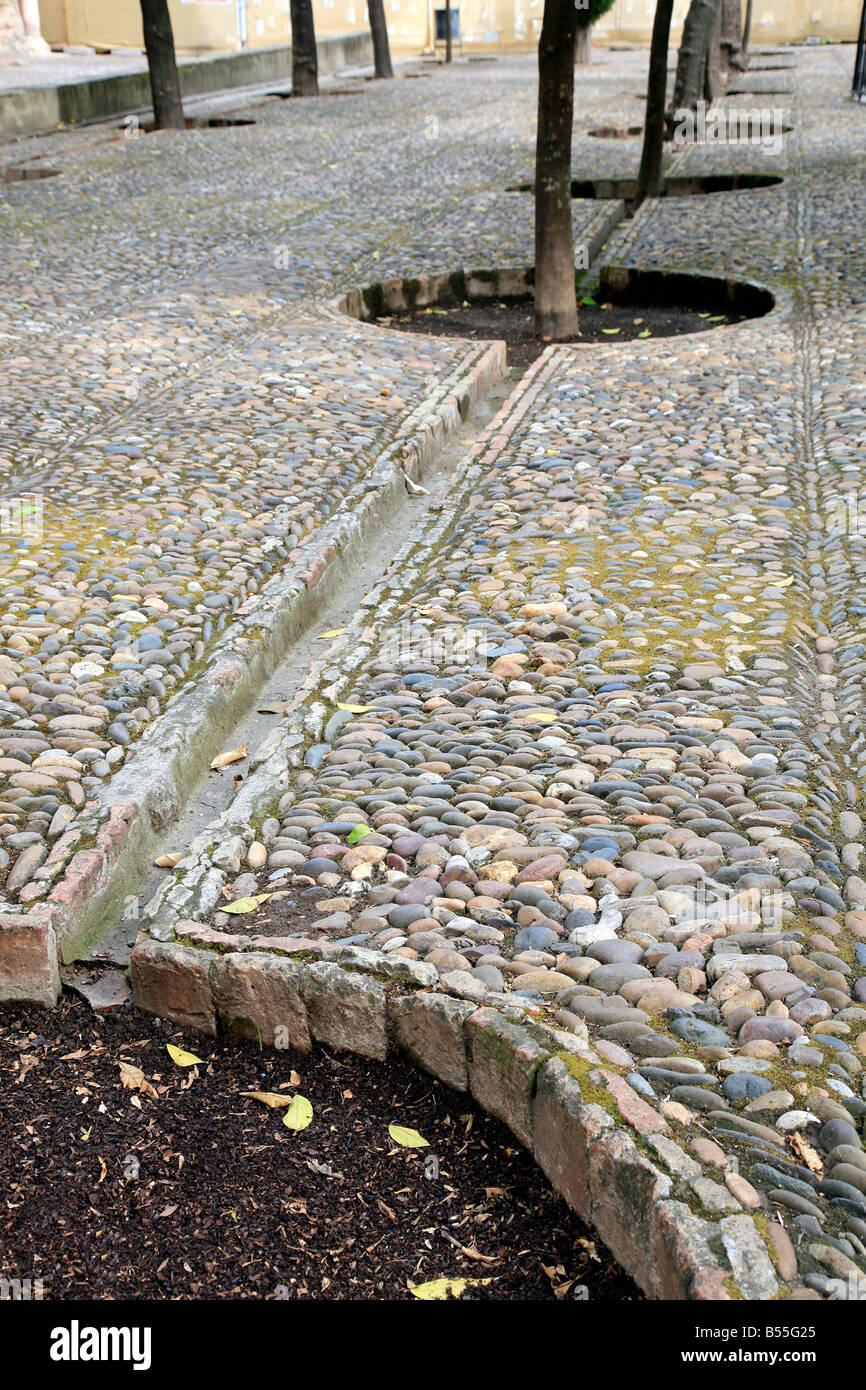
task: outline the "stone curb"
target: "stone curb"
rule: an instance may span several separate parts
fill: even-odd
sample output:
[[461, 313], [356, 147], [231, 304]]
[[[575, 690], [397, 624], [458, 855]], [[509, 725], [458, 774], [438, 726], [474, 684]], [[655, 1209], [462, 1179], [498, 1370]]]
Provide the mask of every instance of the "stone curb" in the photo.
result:
[[[329, 301], [329, 309], [367, 323], [383, 314], [406, 312], [434, 305], [450, 292], [464, 294], [470, 299], [478, 300], [508, 297], [525, 297], [533, 295], [534, 267], [498, 267], [457, 270], [410, 277], [392, 277], [365, 287], [352, 289]], [[593, 263], [626, 213], [623, 199], [610, 199], [607, 206], [599, 207], [585, 234], [588, 260]]]
[[[150, 110], [152, 97], [146, 68], [141, 71], [87, 79], [46, 87], [21, 87], [0, 91], [0, 135], [7, 136], [40, 134], [54, 130], [61, 123], [68, 125]], [[187, 99], [213, 92], [263, 83], [285, 81], [291, 77], [291, 46], [283, 45], [270, 48], [179, 61], [179, 72], [182, 94]], [[368, 33], [326, 36], [316, 42], [319, 74], [372, 62], [372, 41]]]
[[[375, 973], [389, 961], [383, 953], [365, 951], [370, 962], [292, 959], [254, 949], [220, 952], [204, 947], [156, 941], [142, 934], [132, 954], [131, 978], [134, 1002], [139, 1009], [215, 1037], [219, 1032], [242, 1036], [279, 1048], [309, 1052], [317, 1043], [377, 1060], [399, 1053], [453, 1089], [470, 1093], [483, 1109], [503, 1121], [530, 1152], [556, 1191], [579, 1216], [592, 1224], [617, 1260], [649, 1298], [669, 1300], [773, 1299], [785, 1294], [758, 1226], [749, 1214], [723, 1215], [721, 1220], [703, 1219], [676, 1196], [676, 1168], [689, 1162], [685, 1152], [669, 1138], [656, 1146], [675, 1175], [671, 1176], [644, 1150], [660, 1138], [666, 1122], [648, 1108], [658, 1133], [646, 1134], [643, 1123], [631, 1121], [622, 1099], [595, 1082], [604, 1074], [590, 1045], [535, 1022], [519, 1021], [496, 1007], [481, 1007], [428, 988], [405, 994]], [[299, 955], [336, 954], [340, 948], [298, 940]], [[199, 928], [202, 941], [218, 942], [221, 934]]]
[[[212, 651], [205, 671], [175, 696], [161, 716], [150, 725], [105, 790], [101, 807], [89, 818], [79, 819], [54, 847], [53, 855], [72, 855], [62, 876], [45, 901], [19, 913], [5, 909], [0, 934], [0, 999], [55, 1004], [60, 989], [56, 964], [31, 946], [43, 930], [47, 910], [60, 959], [68, 964], [104, 933], [104, 921], [116, 914], [126, 895], [132, 893], [151, 862], [160, 833], [170, 824], [226, 737], [298, 636], [313, 622], [328, 597], [352, 571], [358, 552], [373, 532], [385, 525], [405, 490], [405, 476], [414, 477], [431, 462], [475, 402], [505, 372], [505, 344], [495, 342], [472, 351], [430, 398], [410, 413], [369, 474], [347, 495], [339, 515], [319, 529], [300, 550], [299, 558], [238, 609], [234, 621]], [[93, 839], [93, 846], [72, 851], [83, 835]]]

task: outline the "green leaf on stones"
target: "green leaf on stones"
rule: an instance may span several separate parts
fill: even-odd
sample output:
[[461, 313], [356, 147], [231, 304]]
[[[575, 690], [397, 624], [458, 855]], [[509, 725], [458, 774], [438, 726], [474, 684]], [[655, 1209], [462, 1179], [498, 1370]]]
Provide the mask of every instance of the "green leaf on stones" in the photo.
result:
[[295, 1095], [287, 1109], [282, 1122], [285, 1127], [295, 1131], [300, 1131], [306, 1128], [311, 1122], [313, 1118], [313, 1108], [308, 1099], [300, 1095]]
[[348, 834], [347, 841], [347, 845], [353, 845], [373, 833], [368, 826], [362, 823], [358, 823], [352, 831]]
[[639, 338], [647, 338], [652, 336], [651, 329], [646, 329], [641, 331], [638, 335]]
[[231, 914], [243, 915], [253, 912], [273, 894], [266, 892], [252, 896], [240, 898], [220, 908], [221, 911]]
[[451, 1278], [443, 1277], [416, 1286], [408, 1285], [410, 1291], [414, 1297], [424, 1301], [445, 1300], [451, 1296], [458, 1298], [464, 1293], [467, 1287], [490, 1284], [491, 1278]]
[[619, 334], [621, 330], [618, 328], [604, 328], [600, 331], [607, 335], [615, 335]]
[[391, 1124], [388, 1128], [389, 1135], [394, 1142], [404, 1147], [413, 1148], [429, 1147], [429, 1143], [417, 1130], [397, 1125]]

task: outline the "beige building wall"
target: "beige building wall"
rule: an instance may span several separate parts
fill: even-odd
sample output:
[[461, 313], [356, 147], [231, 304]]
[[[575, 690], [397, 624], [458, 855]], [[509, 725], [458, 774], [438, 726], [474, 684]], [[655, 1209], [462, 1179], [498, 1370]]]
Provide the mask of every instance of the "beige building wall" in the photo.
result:
[[[39, 0], [43, 35], [51, 44], [143, 48], [139, 0]], [[752, 34], [753, 44], [803, 41], [807, 37], [851, 40], [856, 39], [861, 0], [755, 0]], [[532, 49], [538, 40], [544, 0], [463, 0], [459, 7], [464, 44], [477, 51]], [[184, 52], [235, 51], [241, 46], [238, 0], [169, 0], [177, 50]], [[444, 0], [383, 0], [392, 47], [399, 53], [417, 53], [431, 46], [433, 8], [444, 7]], [[612, 10], [593, 30], [595, 44], [649, 44], [655, 0], [617, 0]], [[290, 0], [246, 0], [247, 43], [252, 49], [291, 42]], [[314, 0], [317, 32], [322, 36], [367, 30], [366, 0]], [[678, 44], [688, 0], [676, 0], [671, 44]]]

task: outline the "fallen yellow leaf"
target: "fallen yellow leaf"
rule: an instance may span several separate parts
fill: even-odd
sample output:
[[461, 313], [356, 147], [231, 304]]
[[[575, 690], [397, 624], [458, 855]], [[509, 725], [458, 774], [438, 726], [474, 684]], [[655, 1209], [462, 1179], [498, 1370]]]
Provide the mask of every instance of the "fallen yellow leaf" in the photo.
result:
[[178, 1066], [185, 1067], [203, 1064], [201, 1059], [197, 1056], [173, 1045], [167, 1043], [167, 1050], [171, 1058]]
[[220, 908], [221, 911], [231, 914], [241, 915], [251, 913], [273, 894], [265, 892], [257, 895], [240, 898]]
[[388, 1128], [389, 1135], [395, 1143], [408, 1148], [430, 1147], [428, 1141], [421, 1136], [417, 1130], [393, 1124], [390, 1124]]
[[297, 1095], [292, 1098], [282, 1122], [285, 1127], [297, 1131], [305, 1129], [311, 1122], [313, 1118], [313, 1109], [311, 1103], [303, 1096]]
[[444, 1277], [418, 1285], [407, 1285], [410, 1291], [417, 1299], [425, 1301], [444, 1300], [452, 1296], [458, 1299], [468, 1287], [487, 1284], [491, 1282], [491, 1278], [450, 1278]]
[[217, 755], [210, 764], [211, 769], [219, 769], [225, 766], [244, 759], [248, 756], [249, 744], [247, 743], [240, 747]]

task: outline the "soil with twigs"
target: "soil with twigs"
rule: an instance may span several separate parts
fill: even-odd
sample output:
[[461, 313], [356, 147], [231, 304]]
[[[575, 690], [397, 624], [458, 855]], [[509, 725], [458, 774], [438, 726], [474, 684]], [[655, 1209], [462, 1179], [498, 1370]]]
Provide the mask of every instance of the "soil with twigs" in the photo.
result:
[[[551, 344], [536, 336], [532, 300], [471, 302], [429, 308], [378, 319], [379, 325], [407, 332], [481, 340], [501, 339], [507, 343], [508, 364], [523, 371]], [[700, 332], [741, 321], [745, 316], [700, 312], [684, 306], [646, 306], [599, 304], [594, 301], [581, 304], [578, 311], [579, 330], [577, 336], [563, 340], [569, 343], [614, 343], [634, 339], [644, 340]]]
[[[320, 1049], [310, 1056], [258, 1047], [258, 1043], [204, 1037], [124, 1008], [96, 1016], [83, 1001], [66, 995], [55, 1013], [18, 1005], [0, 1009], [0, 1277], [41, 1279], [48, 1299], [413, 1299], [410, 1287], [447, 1277], [490, 1282], [465, 1286], [460, 1297], [501, 1300], [583, 1300], [631, 1300], [642, 1296], [595, 1236], [572, 1215], [510, 1132], [471, 1102], [406, 1064], [373, 1062]], [[308, 1098], [314, 1113], [309, 1127], [295, 1133], [282, 1123], [287, 1111], [241, 1096], [244, 1090]], [[419, 1132], [428, 1147], [405, 1148], [388, 1134], [392, 1123]], [[198, 1065], [178, 1065], [168, 1053], [169, 1042], [201, 1059]]]

